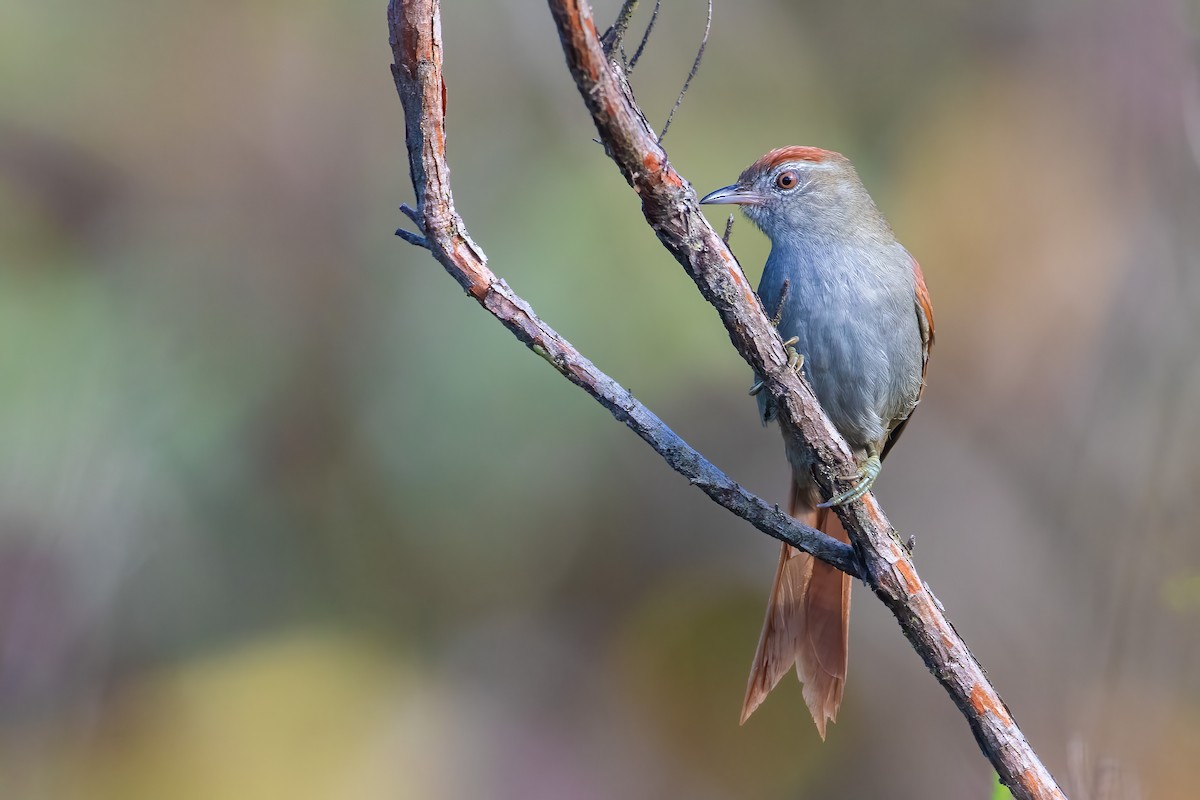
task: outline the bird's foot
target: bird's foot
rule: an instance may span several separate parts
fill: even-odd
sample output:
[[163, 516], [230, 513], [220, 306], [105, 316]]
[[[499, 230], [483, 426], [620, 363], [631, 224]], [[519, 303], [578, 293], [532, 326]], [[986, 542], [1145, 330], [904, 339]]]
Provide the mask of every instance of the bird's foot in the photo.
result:
[[804, 364], [805, 358], [803, 354], [797, 352], [793, 346], [799, 342], [799, 337], [792, 337], [783, 343], [785, 351], [788, 356], [788, 367], [799, 374]]
[[818, 505], [818, 508], [830, 508], [844, 505], [858, 500], [870, 491], [881, 470], [881, 460], [877, 452], [871, 452], [867, 458], [850, 478], [855, 479], [855, 484], [848, 490], [837, 495]]
[[[783, 345], [788, 356], [788, 368], [799, 373], [804, 364], [805, 358], [803, 354], [799, 353], [795, 350], [794, 345], [799, 342], [799, 337], [792, 337], [783, 343]], [[755, 396], [761, 392], [764, 387], [764, 381], [760, 380], [754, 383], [750, 388], [748, 392], [750, 396]]]

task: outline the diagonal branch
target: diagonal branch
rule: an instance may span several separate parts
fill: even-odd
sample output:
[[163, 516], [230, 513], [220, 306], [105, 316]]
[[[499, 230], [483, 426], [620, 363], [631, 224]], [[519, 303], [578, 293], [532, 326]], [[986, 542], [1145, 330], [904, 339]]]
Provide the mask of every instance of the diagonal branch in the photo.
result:
[[514, 335], [570, 381], [584, 390], [651, 446], [674, 469], [714, 500], [763, 532], [815, 556], [854, 576], [862, 573], [852, 547], [798, 522], [730, 479], [671, 430], [633, 395], [596, 367], [534, 313], [530, 306], [489, 270], [484, 252], [472, 241], [454, 206], [445, 154], [445, 99], [441, 68], [440, 17], [436, 0], [392, 0], [388, 12], [394, 60], [392, 71], [405, 112], [408, 154], [419, 209], [401, 208], [421, 230], [421, 234], [397, 231], [405, 240], [427, 248], [459, 284]]
[[[823, 413], [809, 385], [788, 366], [782, 343], [728, 248], [700, 212], [694, 190], [672, 167], [634, 100], [620, 65], [607, 59], [599, 44], [586, 0], [549, 0], [569, 68], [607, 151], [641, 200], [643, 213], [661, 241], [694, 280], [704, 297], [716, 308], [736, 349], [764, 380], [765, 388], [775, 403], [784, 437], [812, 453], [814, 477], [828, 498], [843, 489], [841, 476], [853, 475], [855, 465], [846, 444]], [[865, 580], [896, 617], [907, 638], [968, 721], [977, 742], [1004, 782], [1018, 798], [1056, 798], [1065, 797], [1028, 743], [980, 665], [954, 629], [935, 597], [918, 575], [909, 554], [871, 494], [837, 511], [866, 570]]]
[[[410, 169], [419, 209], [411, 215], [422, 231], [404, 238], [426, 246], [463, 288], [520, 339], [650, 444], [669, 464], [716, 501], [764, 531], [865, 580], [896, 616], [906, 636], [968, 720], [977, 742], [1018, 798], [1060, 798], [1064, 796], [1026, 742], [1007, 709], [921, 579], [872, 496], [838, 511], [858, 553], [815, 530], [798, 524], [731, 481], [541, 321], [509, 287], [488, 270], [484, 254], [470, 238], [453, 205], [445, 156], [445, 88], [442, 79], [442, 48], [438, 0], [391, 0], [388, 11], [396, 87], [405, 110]], [[608, 152], [641, 198], [648, 222], [720, 314], [735, 347], [759, 374], [777, 407], [784, 435], [809, 447], [814, 457], [814, 476], [828, 497], [841, 487], [838, 475], [848, 474], [853, 463], [848, 448], [823, 415], [808, 385], [788, 366], [782, 344], [732, 255], [701, 214], [692, 188], [673, 170], [630, 92], [620, 66], [605, 57], [589, 8], [578, 0], [550, 0], [567, 61]]]

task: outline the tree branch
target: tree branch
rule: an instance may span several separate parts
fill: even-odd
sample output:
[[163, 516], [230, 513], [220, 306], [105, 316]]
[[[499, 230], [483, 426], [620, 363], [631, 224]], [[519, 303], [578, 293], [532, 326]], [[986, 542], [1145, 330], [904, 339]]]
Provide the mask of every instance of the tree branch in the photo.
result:
[[391, 43], [395, 60], [392, 71], [405, 114], [408, 155], [418, 208], [400, 207], [421, 230], [420, 234], [396, 232], [406, 240], [427, 248], [461, 286], [523, 343], [573, 383], [583, 389], [646, 442], [675, 470], [709, 497], [766, 534], [815, 556], [854, 576], [862, 574], [853, 548], [815, 529], [802, 524], [737, 484], [678, 436], [634, 396], [587, 360], [567, 341], [537, 317], [529, 305], [488, 269], [486, 255], [472, 240], [454, 207], [445, 154], [445, 95], [442, 74], [440, 19], [437, 0], [391, 0], [388, 11]]
[[[820, 408], [811, 388], [788, 364], [782, 343], [732, 254], [701, 213], [694, 190], [672, 167], [632, 96], [619, 64], [607, 59], [598, 43], [590, 9], [584, 0], [549, 0], [569, 68], [609, 155], [641, 199], [645, 219], [718, 312], [738, 353], [758, 372], [776, 406], [784, 437], [812, 452], [814, 477], [828, 498], [843, 489], [841, 476], [853, 475], [856, 466], [846, 444]], [[1006, 786], [1020, 799], [1065, 797], [1028, 743], [1004, 703], [916, 571], [909, 554], [871, 494], [837, 511], [866, 570], [866, 582], [897, 618], [903, 632], [968, 721], [979, 746], [992, 763]]]
[[602, 38], [603, 45], [606, 53], [611, 57], [621, 49], [633, 15], [639, 3], [639, 0], [624, 0], [623, 4], [613, 25], [607, 30]]
[[[461, 286], [521, 340], [643, 438], [673, 467], [720, 504], [751, 522], [755, 527], [865, 580], [895, 615], [907, 638], [968, 720], [980, 747], [1017, 798], [1064, 798], [1018, 728], [1008, 710], [916, 571], [907, 553], [871, 494], [838, 512], [858, 554], [822, 533], [801, 525], [731, 481], [551, 329], [486, 266], [486, 257], [470, 238], [453, 205], [445, 156], [445, 89], [442, 79], [442, 48], [438, 0], [391, 0], [388, 11], [396, 87], [404, 107], [411, 176], [418, 198], [418, 222], [425, 245]], [[759, 374], [776, 405], [783, 435], [812, 450], [815, 478], [828, 497], [838, 491], [854, 465], [849, 449], [824, 415], [806, 382], [791, 368], [779, 338], [732, 254], [702, 216], [690, 185], [675, 172], [628, 89], [621, 66], [605, 56], [589, 7], [580, 0], [549, 0], [569, 66], [606, 149], [641, 199], [646, 220], [717, 310], [736, 349]]]

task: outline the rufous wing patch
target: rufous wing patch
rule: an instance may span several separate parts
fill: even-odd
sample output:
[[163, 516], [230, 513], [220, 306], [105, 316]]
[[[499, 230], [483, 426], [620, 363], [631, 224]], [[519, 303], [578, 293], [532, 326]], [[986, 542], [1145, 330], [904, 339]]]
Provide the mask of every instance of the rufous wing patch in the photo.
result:
[[928, 362], [934, 340], [935, 326], [931, 298], [920, 266], [916, 259], [910, 256], [914, 272], [916, 295], [916, 307], [922, 340], [922, 393], [924, 388]]
[[[934, 340], [934, 322], [931, 298], [919, 263], [909, 255], [914, 273], [915, 295], [914, 309], [918, 323], [922, 347], [921, 383], [917, 397], [918, 402], [925, 390], [929, 359]], [[893, 422], [881, 452], [881, 458], [886, 457], [908, 424], [912, 410], [904, 418]]]

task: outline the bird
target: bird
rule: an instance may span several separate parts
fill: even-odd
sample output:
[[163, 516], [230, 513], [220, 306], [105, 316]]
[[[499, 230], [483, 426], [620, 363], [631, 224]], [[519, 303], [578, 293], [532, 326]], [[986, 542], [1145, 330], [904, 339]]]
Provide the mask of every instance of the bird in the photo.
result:
[[[849, 538], [832, 508], [858, 500], [871, 489], [886, 457], [907, 424], [923, 393], [934, 332], [932, 302], [919, 264], [899, 242], [848, 159], [839, 153], [815, 147], [791, 146], [772, 150], [745, 169], [736, 182], [705, 195], [701, 204], [735, 204], [772, 244], [757, 294], [827, 415], [853, 451], [857, 466], [850, 489], [824, 501], [811, 473], [811, 458], [803, 448], [784, 446], [791, 470], [790, 515], [848, 544]], [[822, 741], [841, 706], [847, 671], [851, 577], [816, 558], [783, 544], [741, 712], [743, 724], [794, 665], [803, 687], [803, 696]], [[775, 417], [775, 411], [756, 374], [755, 393], [764, 426]]]

